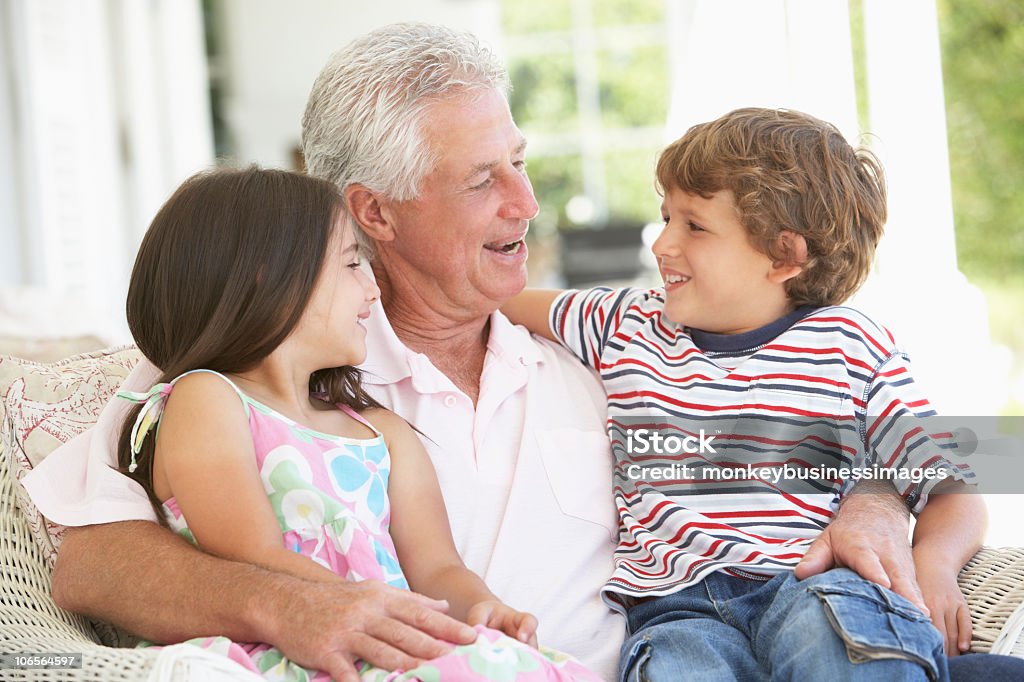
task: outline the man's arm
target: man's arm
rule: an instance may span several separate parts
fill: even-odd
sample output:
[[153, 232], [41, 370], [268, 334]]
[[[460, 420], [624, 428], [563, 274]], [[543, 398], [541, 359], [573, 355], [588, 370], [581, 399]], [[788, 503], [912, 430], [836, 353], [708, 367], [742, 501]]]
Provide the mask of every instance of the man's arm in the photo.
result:
[[903, 499], [889, 481], [861, 479], [842, 502], [835, 518], [814, 542], [795, 571], [796, 577], [802, 579], [818, 574], [835, 567], [848, 567], [864, 578], [891, 589], [920, 607], [925, 613], [929, 612], [916, 580], [916, 573], [909, 540], [909, 512]]
[[353, 663], [358, 657], [386, 669], [407, 668], [450, 651], [442, 640], [460, 643], [474, 641], [475, 631], [444, 614], [445, 603], [376, 582], [315, 582], [207, 555], [169, 531], [149, 522], [131, 521], [68, 529], [61, 546], [53, 576], [53, 597], [60, 607], [115, 624], [148, 639], [161, 642], [175, 642], [200, 635], [223, 635], [240, 642], [268, 642], [301, 665], [326, 671], [336, 680], [358, 680]]

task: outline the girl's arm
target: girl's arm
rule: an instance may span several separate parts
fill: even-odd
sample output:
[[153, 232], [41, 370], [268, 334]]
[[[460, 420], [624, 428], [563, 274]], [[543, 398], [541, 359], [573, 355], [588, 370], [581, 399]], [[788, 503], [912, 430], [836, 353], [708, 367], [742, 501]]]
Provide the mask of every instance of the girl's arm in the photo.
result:
[[400, 564], [413, 590], [433, 598], [446, 600], [450, 606], [450, 614], [472, 625], [481, 624], [500, 630], [517, 639], [535, 645], [537, 622], [533, 616], [510, 608], [491, 592], [480, 578], [463, 564], [453, 541], [448, 517], [433, 465], [417, 435], [407, 423], [395, 414], [385, 410], [369, 410], [364, 414], [384, 435], [393, 461], [388, 489], [391, 506], [391, 535], [394, 541]]
[[[206, 552], [235, 562], [202, 562], [239, 568], [241, 562], [271, 569], [265, 572], [256, 571], [266, 582], [255, 618], [263, 632], [255, 637], [284, 648], [300, 662], [330, 671], [335, 679], [356, 679], [353, 661], [360, 658], [389, 669], [410, 667], [450, 651], [452, 645], [473, 642], [477, 634], [470, 628], [445, 614], [447, 607], [442, 603], [375, 581], [349, 582], [306, 557], [284, 548], [281, 531], [257, 470], [254, 449], [245, 409], [234, 389], [218, 376], [200, 372], [177, 381], [165, 407], [156, 446], [154, 486], [160, 500], [173, 494], [198, 544]], [[225, 571], [201, 574], [176, 564], [171, 569], [175, 580], [163, 580], [162, 587], [178, 595], [187, 592], [189, 579], [198, 580], [210, 575], [215, 583], [232, 580]], [[282, 609], [297, 616], [290, 621], [282, 616]], [[161, 589], [154, 580], [148, 582], [153, 591]], [[193, 607], [198, 612], [208, 607], [206, 603]], [[331, 606], [317, 611], [317, 603]]]
[[193, 536], [204, 551], [224, 558], [256, 565], [313, 581], [336, 581], [344, 579], [317, 563], [284, 547], [280, 526], [267, 497], [257, 466], [253, 442], [244, 406], [236, 392], [224, 379], [209, 373], [197, 373], [178, 380], [168, 398], [157, 440], [154, 485], [159, 498], [174, 496]]
[[[962, 568], [981, 546], [987, 522], [987, 512], [983, 499], [977, 494], [951, 492], [947, 494], [931, 494], [926, 505], [918, 517], [913, 536], [913, 554], [918, 582], [934, 623], [945, 639], [947, 656], [968, 651], [971, 642], [972, 628], [966, 601], [957, 583], [957, 577]], [[964, 483], [955, 482], [955, 489], [963, 491], [968, 489]]]
[[501, 312], [507, 316], [513, 323], [523, 325], [532, 332], [553, 341], [557, 341], [550, 327], [549, 320], [550, 307], [563, 290], [533, 289], [526, 289], [501, 306]]

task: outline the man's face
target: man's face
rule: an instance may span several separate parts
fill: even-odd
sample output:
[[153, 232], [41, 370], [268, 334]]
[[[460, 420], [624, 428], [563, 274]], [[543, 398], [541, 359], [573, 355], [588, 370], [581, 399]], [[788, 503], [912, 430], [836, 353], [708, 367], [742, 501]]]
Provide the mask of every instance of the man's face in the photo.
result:
[[524, 242], [529, 220], [537, 214], [538, 206], [525, 171], [525, 140], [513, 121], [505, 98], [496, 90], [476, 91], [432, 104], [428, 111], [422, 135], [437, 157], [437, 162], [420, 183], [420, 197], [404, 202], [388, 202], [382, 209], [391, 219], [395, 232], [395, 240], [378, 246], [381, 263], [392, 281], [405, 280], [433, 305], [460, 311], [460, 315], [487, 315], [520, 291], [526, 284], [527, 247]]

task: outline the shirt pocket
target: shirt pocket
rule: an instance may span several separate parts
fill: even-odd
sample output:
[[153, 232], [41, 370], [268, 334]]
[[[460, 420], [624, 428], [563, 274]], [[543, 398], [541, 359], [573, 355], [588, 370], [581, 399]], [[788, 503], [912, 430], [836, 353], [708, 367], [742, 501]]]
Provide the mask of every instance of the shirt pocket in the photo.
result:
[[613, 466], [608, 438], [604, 433], [569, 428], [538, 430], [536, 437], [546, 475], [560, 509], [564, 514], [604, 527], [612, 540], [616, 539], [618, 523], [613, 501], [612, 476]]
[[848, 407], [845, 396], [812, 389], [804, 391], [766, 387], [756, 382], [747, 393], [745, 406], [739, 413], [729, 440], [734, 446], [733, 457], [759, 466], [782, 469], [793, 476], [780, 479], [789, 482], [778, 487], [788, 493], [835, 493], [836, 485], [828, 482], [831, 476], [820, 476], [828, 469], [837, 471], [855, 466], [859, 459], [856, 422], [851, 415], [844, 416], [843, 410]]

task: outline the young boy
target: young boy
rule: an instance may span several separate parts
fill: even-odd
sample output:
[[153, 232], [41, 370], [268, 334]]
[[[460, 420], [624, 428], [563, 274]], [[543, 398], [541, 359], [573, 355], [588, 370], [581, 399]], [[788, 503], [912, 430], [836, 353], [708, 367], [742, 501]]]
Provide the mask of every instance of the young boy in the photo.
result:
[[[868, 274], [887, 213], [882, 169], [870, 151], [853, 149], [833, 126], [798, 112], [744, 108], [690, 130], [661, 154], [657, 167], [665, 229], [653, 246], [665, 287], [652, 290], [527, 291], [502, 308], [511, 319], [566, 346], [601, 375], [608, 396], [609, 426], [616, 462], [614, 491], [620, 522], [615, 572], [602, 591], [607, 602], [628, 615], [629, 637], [623, 648], [620, 679], [815, 679], [825, 673], [836, 679], [946, 679], [944, 648], [967, 650], [971, 623], [955, 577], [980, 544], [985, 512], [979, 496], [940, 494], [925, 507], [928, 493], [956, 491], [973, 474], [947, 460], [944, 444], [921, 431], [917, 418], [934, 414], [913, 382], [907, 358], [887, 331], [856, 310], [838, 306], [858, 289]], [[914, 552], [920, 585], [943, 636], [911, 602], [842, 568], [797, 582], [792, 571], [860, 475], [889, 479], [919, 517]]]

